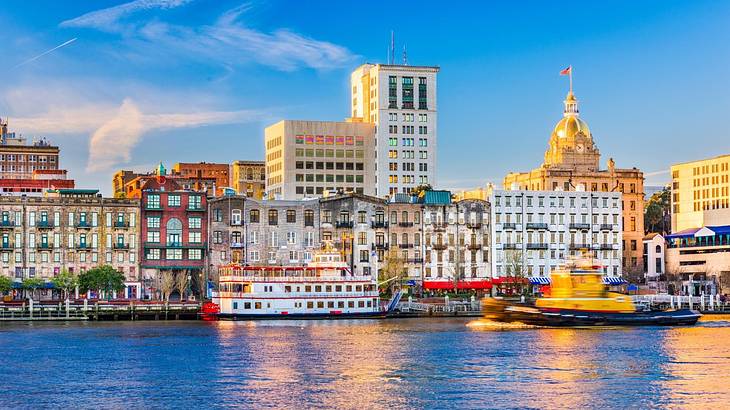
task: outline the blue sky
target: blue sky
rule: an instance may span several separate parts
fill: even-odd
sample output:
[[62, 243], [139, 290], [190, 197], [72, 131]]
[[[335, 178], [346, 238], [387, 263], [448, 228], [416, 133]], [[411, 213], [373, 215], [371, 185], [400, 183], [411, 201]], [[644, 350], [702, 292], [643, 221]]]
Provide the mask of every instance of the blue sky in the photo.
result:
[[74, 2], [9, 0], [0, 9], [0, 43], [4, 52], [0, 90], [0, 116], [10, 118], [10, 128], [29, 136], [45, 136], [62, 147], [62, 164], [82, 188], [100, 188], [109, 195], [112, 173], [119, 169], [150, 170], [157, 162], [200, 161], [220, 162], [263, 158], [263, 128], [281, 118], [339, 120], [349, 115], [349, 72], [361, 63], [385, 61], [391, 29], [395, 30], [399, 57], [405, 43], [410, 64], [439, 65], [439, 185], [443, 188], [465, 188], [499, 180], [509, 171], [530, 169], [540, 164], [552, 128], [560, 117], [568, 80], [557, 73], [568, 64], [574, 66], [574, 89], [603, 158], [613, 157], [619, 167], [640, 167], [647, 175], [648, 186], [666, 182], [670, 163], [730, 153], [730, 2], [706, 1], [583, 2], [369, 2], [335, 2], [160, 0]]

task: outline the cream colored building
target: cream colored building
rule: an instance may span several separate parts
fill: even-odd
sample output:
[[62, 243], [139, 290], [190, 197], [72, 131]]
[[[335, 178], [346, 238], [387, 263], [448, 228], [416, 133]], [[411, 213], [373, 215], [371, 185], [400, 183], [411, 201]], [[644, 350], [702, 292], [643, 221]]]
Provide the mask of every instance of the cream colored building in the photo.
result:
[[320, 197], [332, 191], [353, 192], [368, 195], [375, 195], [375, 141], [373, 124], [361, 122], [343, 122], [284, 120], [265, 128], [265, 138], [266, 190], [268, 199], [299, 199], [307, 197]]
[[240, 195], [244, 195], [249, 198], [258, 199], [262, 199], [264, 194], [266, 185], [265, 165], [265, 161], [256, 161], [236, 160], [231, 165], [230, 178], [233, 189]]
[[672, 232], [679, 232], [687, 229], [730, 224], [730, 154], [712, 158], [677, 164], [671, 166], [672, 185], [672, 205], [671, 210]]
[[351, 88], [352, 92], [351, 107], [352, 117], [375, 125], [376, 141], [376, 174], [374, 195], [381, 197], [392, 196], [397, 193], [410, 193], [414, 187], [425, 184], [436, 186], [437, 120], [437, 75], [440, 67], [384, 64], [364, 64], [353, 71], [351, 75]]
[[623, 266], [625, 270], [639, 270], [643, 267], [642, 258], [642, 240], [644, 236], [643, 212], [644, 208], [643, 187], [644, 179], [642, 171], [636, 168], [621, 169], [616, 167], [613, 159], [609, 159], [605, 169], [600, 168], [600, 153], [587, 123], [579, 117], [578, 101], [571, 90], [565, 99], [563, 117], [554, 128], [541, 166], [529, 172], [521, 173], [513, 172], [504, 177], [504, 188], [510, 190], [551, 190], [600, 192], [622, 192], [622, 198]]

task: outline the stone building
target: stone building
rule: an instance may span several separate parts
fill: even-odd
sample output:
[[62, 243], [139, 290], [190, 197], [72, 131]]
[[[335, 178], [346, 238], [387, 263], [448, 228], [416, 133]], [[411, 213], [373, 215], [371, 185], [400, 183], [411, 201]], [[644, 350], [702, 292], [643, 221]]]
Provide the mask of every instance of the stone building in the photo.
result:
[[492, 278], [490, 220], [490, 206], [488, 202], [477, 199], [470, 199], [452, 203], [450, 191], [426, 191], [419, 198], [423, 213], [424, 259], [423, 289], [427, 291], [453, 289], [485, 291], [491, 288]]
[[3, 274], [19, 282], [26, 278], [40, 278], [48, 280], [57, 275], [64, 269], [78, 274], [103, 264], [111, 265], [125, 275], [127, 288], [124, 295], [117, 295], [132, 298], [140, 298], [139, 260], [137, 256], [138, 242], [139, 200], [103, 198], [94, 190], [56, 190], [51, 196], [38, 198], [34, 197], [0, 197], [0, 262]]
[[194, 293], [205, 292], [205, 260], [206, 241], [208, 234], [208, 207], [206, 195], [199, 192], [185, 190], [173, 180], [167, 179], [162, 172], [157, 178], [146, 181], [141, 190], [141, 226], [140, 235], [142, 243], [140, 257], [140, 264], [145, 296], [158, 299], [162, 277], [166, 271], [174, 275], [185, 274], [189, 276], [190, 289]]
[[545, 153], [543, 163], [540, 167], [526, 173], [510, 173], [504, 179], [504, 189], [513, 190], [615, 192], [622, 192], [622, 214], [623, 250], [622, 263], [624, 271], [642, 271], [642, 242], [644, 235], [644, 179], [642, 171], [636, 168], [617, 168], [613, 160], [609, 158], [606, 169], [600, 168], [600, 154], [592, 134], [586, 122], [579, 118], [578, 101], [571, 90], [565, 100], [563, 117], [556, 125], [551, 135], [548, 148]]
[[39, 170], [59, 170], [59, 156], [60, 150], [58, 146], [53, 146], [46, 140], [42, 138], [28, 143], [27, 139], [21, 136], [17, 136], [14, 132], [9, 132], [7, 119], [4, 120], [0, 119], [0, 179], [28, 180], [33, 178], [34, 171]]
[[404, 275], [407, 285], [420, 287], [423, 276], [424, 259], [423, 254], [423, 230], [421, 205], [417, 201], [417, 197], [406, 194], [394, 194], [388, 204], [388, 243], [391, 250], [398, 252], [400, 259], [404, 264]]
[[251, 198], [261, 200], [266, 191], [265, 161], [251, 161], [237, 160], [232, 163], [230, 173], [231, 186], [237, 194]]
[[373, 269], [377, 269], [377, 263], [384, 260], [385, 253], [388, 249], [388, 237], [387, 204], [384, 199], [354, 193], [322, 198], [320, 201], [321, 225], [320, 225], [322, 241], [331, 241], [343, 254], [345, 260], [355, 274], [369, 275], [373, 273]]

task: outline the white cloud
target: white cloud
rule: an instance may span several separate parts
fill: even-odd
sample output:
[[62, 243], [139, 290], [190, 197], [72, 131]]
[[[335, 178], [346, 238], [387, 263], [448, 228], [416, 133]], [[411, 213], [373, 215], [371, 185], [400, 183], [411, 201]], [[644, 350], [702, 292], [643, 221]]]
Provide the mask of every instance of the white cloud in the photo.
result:
[[114, 50], [127, 58], [138, 60], [142, 57], [149, 61], [166, 60], [162, 56], [170, 55], [177, 59], [192, 59], [206, 63], [213, 63], [225, 66], [227, 71], [232, 71], [234, 67], [253, 62], [284, 71], [292, 71], [301, 67], [325, 69], [349, 65], [357, 57], [345, 47], [332, 43], [311, 38], [286, 29], [279, 29], [269, 33], [247, 27], [239, 19], [251, 6], [247, 3], [222, 14], [213, 24], [190, 27], [156, 20], [152, 21], [142, 19], [136, 23], [122, 24], [119, 19], [142, 9], [175, 7], [187, 3], [183, 1], [139, 1], [90, 13], [61, 23], [61, 27], [91, 27], [99, 30], [124, 33], [123, 49]]
[[64, 21], [59, 25], [63, 27], [88, 28], [96, 29], [101, 31], [114, 32], [120, 31], [124, 28], [119, 21], [139, 11], [153, 9], [169, 9], [183, 6], [192, 0], [136, 0], [131, 2], [104, 9], [93, 11], [72, 19]]
[[129, 99], [125, 99], [115, 116], [103, 124], [93, 133], [89, 142], [89, 157], [87, 167], [87, 172], [96, 172], [108, 169], [117, 164], [130, 161], [131, 151], [141, 138], [144, 129], [142, 114], [134, 103]]

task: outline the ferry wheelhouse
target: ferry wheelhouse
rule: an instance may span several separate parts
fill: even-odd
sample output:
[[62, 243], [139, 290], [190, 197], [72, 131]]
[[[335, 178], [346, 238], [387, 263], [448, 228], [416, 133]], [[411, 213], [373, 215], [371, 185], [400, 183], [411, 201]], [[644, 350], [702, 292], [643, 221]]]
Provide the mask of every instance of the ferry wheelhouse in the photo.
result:
[[217, 316], [221, 318], [241, 319], [250, 318], [323, 318], [378, 317], [386, 316], [386, 309], [381, 308], [376, 278], [371, 275], [355, 275], [343, 260], [339, 252], [328, 245], [324, 250], [313, 255], [313, 261], [306, 266], [243, 266], [239, 264], [230, 264], [219, 268], [219, 288], [213, 295], [213, 301], [217, 306]]

